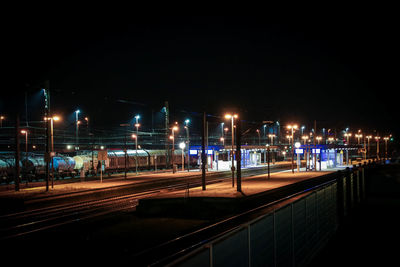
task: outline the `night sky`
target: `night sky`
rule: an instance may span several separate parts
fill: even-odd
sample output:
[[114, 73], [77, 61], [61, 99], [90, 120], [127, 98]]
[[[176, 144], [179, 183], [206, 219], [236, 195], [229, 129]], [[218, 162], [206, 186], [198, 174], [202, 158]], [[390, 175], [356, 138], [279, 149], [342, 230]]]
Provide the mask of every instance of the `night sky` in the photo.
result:
[[[100, 15], [87, 17], [82, 14], [52, 14], [48, 16], [22, 16], [9, 23], [5, 33], [10, 47], [6, 52], [7, 63], [14, 75], [7, 78], [13, 88], [2, 95], [0, 113], [9, 113], [18, 107], [23, 114], [24, 92], [28, 90], [30, 117], [39, 116], [43, 106], [33, 100], [44, 80], [50, 80], [53, 111], [69, 117], [77, 107], [90, 117], [95, 126], [102, 127], [115, 126], [128, 120], [137, 113], [148, 114], [144, 110], [160, 111], [165, 100], [169, 101], [173, 120], [205, 110], [210, 114], [219, 116], [230, 110], [236, 109], [244, 119], [254, 121], [279, 120], [283, 123], [294, 122], [311, 123], [315, 120], [324, 127], [349, 127], [393, 132], [399, 129], [399, 97], [394, 94], [398, 87], [398, 32], [393, 15], [384, 12], [359, 10], [345, 13], [320, 14], [316, 16], [303, 15], [272, 18], [270, 11], [264, 15], [200, 16], [148, 15], [115, 16]], [[143, 120], [144, 125], [150, 120], [146, 114]]]

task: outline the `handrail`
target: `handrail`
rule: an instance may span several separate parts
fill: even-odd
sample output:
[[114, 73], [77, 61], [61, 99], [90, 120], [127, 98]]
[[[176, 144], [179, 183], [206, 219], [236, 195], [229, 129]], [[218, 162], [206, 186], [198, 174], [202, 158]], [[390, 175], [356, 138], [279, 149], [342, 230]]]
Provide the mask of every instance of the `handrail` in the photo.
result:
[[[246, 211], [239, 214], [235, 215], [213, 224], [207, 226], [187, 234], [178, 237], [170, 240], [151, 248], [145, 250], [133, 255], [134, 258], [140, 256], [144, 254], [167, 246], [173, 243], [210, 229], [230, 222], [241, 217], [248, 215], [255, 212], [272, 206], [289, 199], [305, 193], [311, 191], [317, 190], [317, 189], [328, 185], [334, 183], [339, 172], [331, 174], [327, 174], [326, 176], [331, 175], [335, 177], [330, 180], [315, 186], [306, 189], [290, 195]], [[188, 247], [184, 248], [177, 252], [154, 262], [148, 265], [151, 266], [165, 264], [174, 258], [176, 258], [181, 255], [188, 252], [193, 251], [198, 248], [205, 244], [210, 242], [243, 226], [243, 224], [240, 224], [224, 231], [223, 232], [208, 238]], [[271, 213], [269, 212], [251, 221], [250, 222], [254, 221]], [[247, 222], [244, 224], [248, 224], [249, 222]]]

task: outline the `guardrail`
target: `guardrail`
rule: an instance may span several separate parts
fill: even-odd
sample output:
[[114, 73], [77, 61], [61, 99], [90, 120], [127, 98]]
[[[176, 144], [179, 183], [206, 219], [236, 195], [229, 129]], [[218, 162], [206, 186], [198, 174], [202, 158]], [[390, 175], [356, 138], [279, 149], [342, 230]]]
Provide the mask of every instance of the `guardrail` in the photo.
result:
[[169, 266], [305, 266], [324, 245], [335, 232], [343, 217], [355, 206], [365, 198], [365, 166], [360, 168], [347, 169], [343, 172], [334, 173], [333, 180], [310, 190], [301, 192], [302, 196], [291, 202], [257, 218], [247, 223], [241, 225], [215, 238], [184, 256], [172, 262]]

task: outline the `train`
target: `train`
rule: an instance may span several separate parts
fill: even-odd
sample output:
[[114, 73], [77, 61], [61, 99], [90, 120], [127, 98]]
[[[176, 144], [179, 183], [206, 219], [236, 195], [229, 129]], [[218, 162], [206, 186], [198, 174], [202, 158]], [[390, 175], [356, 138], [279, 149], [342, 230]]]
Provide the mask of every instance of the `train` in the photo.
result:
[[[173, 156], [171, 151], [169, 151], [169, 164], [167, 164], [166, 150], [147, 150], [143, 149], [126, 151], [126, 161], [125, 158], [125, 150], [107, 150], [107, 158], [101, 165], [98, 159], [98, 151], [80, 151], [75, 155], [66, 155], [58, 153], [53, 157], [50, 163], [50, 172], [56, 179], [60, 178], [82, 176], [98, 175], [101, 167], [104, 175], [110, 175], [114, 173], [121, 173], [126, 171], [136, 171], [136, 158], [138, 170], [157, 170], [171, 168], [172, 161], [176, 167], [182, 166], [182, 150], [178, 149], [174, 151]], [[20, 181], [24, 180], [31, 181], [43, 179], [46, 174], [46, 163], [43, 154], [37, 153], [21, 153], [19, 164], [20, 168]], [[0, 153], [0, 183], [12, 183], [15, 179], [15, 157], [13, 153], [3, 153]], [[190, 167], [195, 167], [199, 164], [197, 157], [190, 156]], [[184, 164], [187, 165], [187, 159], [185, 151], [184, 154]]]

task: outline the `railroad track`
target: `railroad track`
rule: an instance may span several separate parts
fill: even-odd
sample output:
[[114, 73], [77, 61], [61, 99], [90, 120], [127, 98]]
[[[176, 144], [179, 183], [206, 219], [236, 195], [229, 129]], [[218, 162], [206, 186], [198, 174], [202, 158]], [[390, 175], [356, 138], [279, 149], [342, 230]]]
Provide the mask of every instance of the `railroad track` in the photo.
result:
[[[138, 200], [164, 191], [173, 191], [196, 187], [200, 185], [200, 182], [196, 182], [188, 183], [184, 182], [179, 184], [164, 186], [137, 193], [97, 200], [66, 204], [59, 205], [32, 210], [4, 215], [0, 216], [0, 240], [11, 239], [61, 226], [79, 221], [87, 220], [96, 217], [102, 216], [113, 213], [134, 211], [138, 204]], [[216, 178], [206, 182], [209, 184], [221, 182], [228, 178], [220, 179]]]
[[[139, 199], [155, 195], [161, 192], [182, 190], [201, 186], [201, 181], [183, 181], [172, 185], [160, 186], [126, 195], [110, 197], [97, 200], [83, 201], [46, 207], [20, 212], [3, 215], [0, 216], [0, 240], [8, 240], [24, 236], [69, 224], [86, 220], [110, 214], [114, 214], [124, 212], [134, 211], [137, 205]], [[207, 184], [219, 183], [231, 179], [230, 172], [226, 172], [207, 178]], [[263, 174], [265, 174], [265, 167], [258, 169], [250, 169], [244, 170], [243, 174], [247, 177]], [[271, 172], [281, 171], [281, 169], [272, 169]]]

